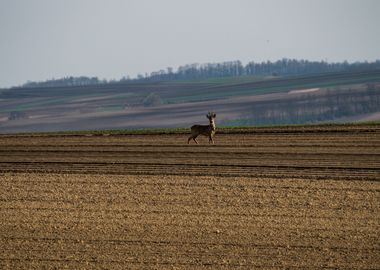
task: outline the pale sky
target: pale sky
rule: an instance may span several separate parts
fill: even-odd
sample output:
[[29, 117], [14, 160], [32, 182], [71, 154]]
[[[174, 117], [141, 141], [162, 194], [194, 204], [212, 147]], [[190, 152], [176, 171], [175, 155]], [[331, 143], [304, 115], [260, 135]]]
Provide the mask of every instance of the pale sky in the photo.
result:
[[0, 88], [23, 84], [28, 80], [37, 81], [68, 76], [96, 76], [108, 79], [119, 79], [127, 74], [133, 77], [138, 74], [188, 64], [241, 60], [244, 65], [250, 61], [278, 60], [284, 58], [337, 61], [373, 61], [380, 58], [380, 0], [0, 0]]

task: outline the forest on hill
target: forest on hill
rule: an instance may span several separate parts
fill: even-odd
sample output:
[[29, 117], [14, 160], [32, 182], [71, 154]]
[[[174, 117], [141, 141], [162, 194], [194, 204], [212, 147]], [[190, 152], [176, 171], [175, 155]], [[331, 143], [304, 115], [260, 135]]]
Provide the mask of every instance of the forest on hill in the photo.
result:
[[211, 63], [199, 64], [197, 63], [184, 65], [175, 70], [171, 67], [150, 73], [140, 74], [134, 79], [129, 76], [125, 76], [119, 80], [108, 80], [84, 76], [75, 77], [71, 76], [58, 79], [52, 79], [39, 82], [29, 81], [19, 87], [27, 88], [50, 87], [81, 86], [124, 83], [172, 81], [203, 80], [213, 78], [249, 76], [279, 76], [302, 75], [323, 73], [334, 72], [380, 70], [380, 60], [372, 62], [362, 62], [348, 63], [347, 61], [331, 63], [324, 61], [314, 61], [290, 59], [285, 58], [277, 61], [256, 62], [252, 61], [244, 65], [240, 60], [217, 63]]

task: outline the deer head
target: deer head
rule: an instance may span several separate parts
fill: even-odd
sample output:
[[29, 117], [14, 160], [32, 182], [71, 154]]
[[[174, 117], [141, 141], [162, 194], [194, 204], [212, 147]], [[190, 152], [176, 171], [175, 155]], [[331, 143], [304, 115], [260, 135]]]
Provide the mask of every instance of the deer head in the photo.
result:
[[215, 118], [216, 118], [216, 114], [213, 112], [208, 112], [208, 114], [206, 116], [210, 121]]
[[209, 119], [211, 130], [215, 131], [216, 128], [215, 123], [216, 114], [214, 112], [210, 112], [205, 116]]

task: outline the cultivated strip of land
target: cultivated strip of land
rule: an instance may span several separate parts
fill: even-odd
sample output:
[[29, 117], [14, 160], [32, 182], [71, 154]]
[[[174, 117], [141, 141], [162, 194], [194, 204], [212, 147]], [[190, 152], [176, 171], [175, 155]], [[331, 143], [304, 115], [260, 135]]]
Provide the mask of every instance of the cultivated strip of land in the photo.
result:
[[50, 269], [59, 268], [82, 269], [96, 268], [119, 269], [250, 269], [254, 268], [273, 269], [377, 269], [380, 264], [379, 220], [380, 206], [380, 126], [364, 126], [289, 127], [283, 128], [226, 131], [216, 135], [216, 145], [206, 145], [207, 139], [200, 139], [201, 145], [187, 145], [187, 134], [132, 134], [101, 136], [77, 135], [4, 135], [0, 137], [0, 269]]

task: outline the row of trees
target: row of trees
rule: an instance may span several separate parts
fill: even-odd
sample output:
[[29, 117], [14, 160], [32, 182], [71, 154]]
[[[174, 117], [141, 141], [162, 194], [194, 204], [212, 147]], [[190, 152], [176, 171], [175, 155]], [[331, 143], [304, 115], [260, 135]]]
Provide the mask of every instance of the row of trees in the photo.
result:
[[144, 76], [140, 75], [138, 80], [149, 81], [180, 80], [185, 80], [202, 79], [222, 77], [232, 77], [249, 75], [268, 76], [277, 76], [296, 75], [331, 72], [365, 70], [380, 69], [380, 60], [373, 62], [362, 62], [350, 63], [346, 62], [330, 63], [323, 61], [315, 61], [288, 59], [284, 59], [274, 62], [267, 61], [258, 63], [256, 62], [250, 62], [244, 66], [240, 61], [233, 61], [218, 63], [194, 64], [180, 66], [175, 73], [171, 67], [166, 70], [161, 70], [157, 72], [153, 72], [149, 75]]
[[331, 63], [324, 61], [314, 61], [290, 59], [283, 59], [273, 62], [269, 61], [263, 62], [250, 62], [244, 65], [239, 61], [231, 61], [219, 63], [192, 64], [181, 66], [175, 71], [173, 68], [169, 67], [166, 69], [144, 74], [146, 75], [139, 74], [136, 78], [124, 77], [119, 80], [101, 80], [96, 77], [88, 77], [84, 76], [78, 77], [66, 77], [59, 79], [54, 79], [41, 82], [28, 82], [21, 87], [50, 87], [73, 86], [98, 85], [112, 83], [143, 82], [171, 81], [174, 80], [195, 80], [212, 78], [244, 76], [248, 75], [267, 76], [275, 76], [298, 75], [317, 73], [366, 70], [380, 69], [380, 60], [373, 62], [357, 62], [353, 63], [343, 62]]
[[81, 86], [92, 85], [105, 84], [109, 82], [106, 80], [101, 80], [96, 77], [88, 77], [84, 76], [76, 77], [71, 76], [69, 77], [65, 77], [58, 79], [54, 79], [48, 80], [41, 82], [37, 82], [29, 81], [21, 86], [24, 87], [31, 88], [42, 87], [55, 87], [76, 86]]
[[298, 98], [264, 102], [253, 103], [251, 111], [242, 118], [224, 122], [223, 125], [257, 125], [280, 124], [300, 124], [324, 121], [330, 121], [341, 118], [377, 112], [380, 106], [380, 85], [373, 86], [368, 85], [366, 90], [338, 90], [323, 92], [320, 94], [313, 94], [303, 95]]

